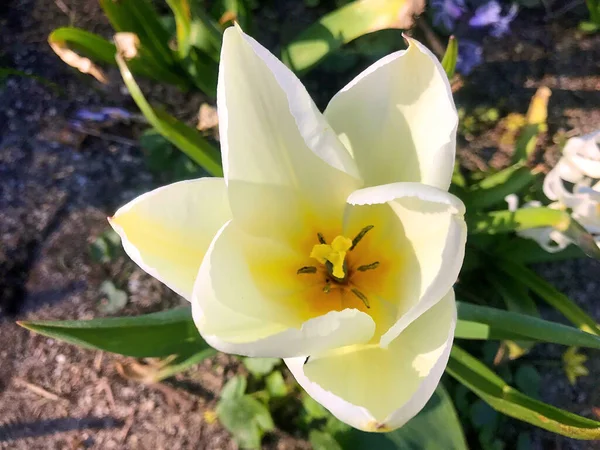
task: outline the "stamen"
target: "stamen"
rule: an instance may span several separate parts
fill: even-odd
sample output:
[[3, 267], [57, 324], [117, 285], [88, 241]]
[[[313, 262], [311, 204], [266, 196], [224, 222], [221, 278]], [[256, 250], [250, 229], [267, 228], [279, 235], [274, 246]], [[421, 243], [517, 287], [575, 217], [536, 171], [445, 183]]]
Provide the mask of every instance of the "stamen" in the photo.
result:
[[368, 298], [361, 292], [357, 289], [356, 288], [352, 288], [351, 290], [353, 294], [357, 296], [365, 305], [368, 308], [370, 308], [370, 304]]
[[349, 250], [353, 250], [356, 246], [363, 238], [366, 234], [368, 232], [373, 228], [374, 228], [374, 225], [368, 225], [361, 230], [352, 241], [352, 245]]
[[327, 294], [331, 291], [331, 285], [329, 281], [327, 281], [323, 288], [323, 292]]
[[326, 244], [326, 241], [322, 233], [317, 233], [318, 240], [320, 244]]
[[362, 265], [357, 268], [358, 271], [364, 271], [376, 269], [379, 265], [380, 264], [378, 260], [374, 262], [366, 265]]
[[299, 269], [298, 268], [297, 274], [313, 274], [317, 272], [317, 268], [313, 266], [306, 266]]

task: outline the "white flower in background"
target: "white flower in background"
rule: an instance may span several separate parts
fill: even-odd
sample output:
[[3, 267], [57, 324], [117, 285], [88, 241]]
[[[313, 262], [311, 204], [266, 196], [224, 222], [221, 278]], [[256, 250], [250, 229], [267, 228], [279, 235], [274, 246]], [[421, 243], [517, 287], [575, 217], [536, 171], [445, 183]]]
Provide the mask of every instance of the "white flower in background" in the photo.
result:
[[[543, 189], [544, 193], [552, 202], [547, 206], [554, 209], [571, 210], [573, 218], [595, 237], [596, 243], [600, 245], [600, 130], [580, 137], [575, 137], [568, 140], [563, 150], [563, 155], [557, 164], [544, 179]], [[548, 227], [531, 229], [517, 232], [520, 236], [534, 240], [548, 252], [559, 252], [573, 242], [560, 231]], [[518, 198], [513, 194], [506, 198], [510, 211], [518, 208]], [[537, 207], [542, 206], [540, 202], [529, 202], [523, 207]]]
[[457, 116], [447, 78], [437, 59], [417, 41], [409, 40], [409, 48], [381, 59], [357, 77], [333, 98], [322, 115], [297, 77], [261, 45], [236, 27], [225, 32], [220, 63], [217, 101], [225, 178], [208, 178], [172, 184], [143, 195], [118, 210], [111, 222], [128, 253], [141, 267], [190, 301], [196, 326], [209, 344], [224, 352], [253, 356], [282, 357], [302, 387], [337, 417], [359, 429], [384, 432], [401, 426], [421, 410], [433, 393], [446, 366], [454, 334], [456, 311], [452, 287], [462, 265], [466, 235], [463, 202], [448, 193], [454, 162]]

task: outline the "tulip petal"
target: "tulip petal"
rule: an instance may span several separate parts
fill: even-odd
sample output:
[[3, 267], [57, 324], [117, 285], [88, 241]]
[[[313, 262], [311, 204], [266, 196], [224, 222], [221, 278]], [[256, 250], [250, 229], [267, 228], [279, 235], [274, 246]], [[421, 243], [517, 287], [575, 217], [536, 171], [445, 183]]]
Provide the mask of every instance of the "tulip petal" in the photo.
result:
[[221, 178], [202, 178], [195, 180], [178, 182], [143, 194], [119, 209], [109, 221], [111, 225], [121, 238], [125, 250], [132, 260], [148, 273], [188, 300], [191, 296], [195, 278], [205, 253], [218, 230], [232, 217], [227, 200], [225, 181]]
[[325, 111], [325, 117], [354, 157], [366, 186], [371, 186], [399, 182], [420, 182], [446, 190], [450, 185], [455, 155], [456, 133], [458, 120], [448, 79], [439, 61], [427, 48], [415, 40], [407, 38], [409, 46], [407, 50], [393, 53], [381, 59], [365, 70], [333, 97]]
[[[340, 217], [345, 199], [360, 183], [355, 163], [316, 107], [304, 87], [295, 75], [263, 47], [235, 26], [225, 30], [220, 63], [217, 99], [224, 170], [233, 216], [250, 232], [260, 235], [270, 235], [286, 229], [277, 219], [289, 223], [302, 208], [307, 209], [316, 216]], [[273, 220], [261, 220], [257, 210]]]
[[311, 355], [305, 364], [305, 358], [289, 358], [284, 361], [300, 385], [315, 399], [339, 419], [359, 429], [367, 431], [388, 431], [401, 427], [421, 410], [435, 391], [447, 364], [453, 340], [456, 321], [456, 309], [452, 289], [434, 306], [412, 323], [385, 348], [374, 345], [352, 347], [319, 355]]
[[[294, 263], [294, 252], [266, 239], [259, 239], [246, 234], [231, 221], [220, 230], [208, 250], [198, 273], [192, 298], [192, 309], [195, 322], [201, 334], [210, 345], [221, 351], [249, 356], [276, 357], [288, 357], [304, 355], [344, 346], [367, 342], [373, 335], [375, 324], [369, 315], [354, 309], [315, 314], [305, 304], [302, 290], [306, 289], [305, 284], [295, 282], [299, 278], [296, 274], [298, 265]], [[257, 239], [260, 243], [260, 252], [253, 244]]]
[[464, 220], [465, 207], [459, 199], [445, 191], [418, 183], [394, 183], [386, 185], [360, 189], [349, 196], [348, 203], [355, 206], [349, 208], [347, 221], [351, 223], [371, 216], [371, 209], [383, 203], [387, 203], [394, 213], [396, 222], [389, 225], [396, 233], [404, 236], [404, 248], [389, 251], [401, 260], [398, 265], [401, 269], [393, 278], [397, 285], [397, 294], [395, 299], [388, 294], [388, 301], [396, 301], [397, 312], [395, 324], [381, 336], [381, 345], [386, 346], [413, 321], [439, 301], [451, 288], [458, 276], [463, 261], [466, 241], [466, 226]]

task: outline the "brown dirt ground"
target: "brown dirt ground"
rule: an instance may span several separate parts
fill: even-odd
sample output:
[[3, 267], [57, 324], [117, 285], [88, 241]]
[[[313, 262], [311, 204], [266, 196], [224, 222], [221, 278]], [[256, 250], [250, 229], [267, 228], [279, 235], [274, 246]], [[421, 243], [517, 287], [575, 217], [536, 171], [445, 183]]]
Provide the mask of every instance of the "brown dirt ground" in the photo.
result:
[[[58, 91], [31, 79], [11, 77], [0, 92], [0, 122], [7, 125], [0, 133], [0, 410], [0, 448], [15, 449], [233, 449], [237, 447], [219, 424], [207, 419], [205, 413], [214, 410], [217, 394], [225, 381], [241, 369], [234, 359], [222, 354], [162, 385], [146, 386], [120, 378], [114, 364], [127, 358], [81, 349], [27, 332], [14, 324], [14, 319], [69, 318], [83, 319], [100, 316], [98, 285], [108, 276], [132, 273], [125, 286], [131, 298], [123, 314], [152, 312], [177, 305], [182, 301], [123, 257], [106, 268], [92, 262], [87, 249], [91, 238], [106, 229], [105, 217], [118, 206], [153, 187], [155, 182], [145, 168], [138, 147], [88, 136], [80, 146], [69, 146], [42, 139], [57, 131], [78, 106], [117, 105], [136, 110], [121, 90], [117, 74], [111, 71], [111, 84], [105, 88], [65, 67], [48, 48], [45, 38], [52, 29], [70, 23], [106, 35], [110, 30], [95, 0], [26, 0], [0, 5], [0, 35], [5, 53], [0, 56], [0, 65], [31, 71], [58, 84]], [[600, 125], [600, 36], [578, 36], [575, 18], [564, 17], [549, 25], [525, 12], [514, 25], [515, 35], [499, 43], [490, 41], [486, 46], [486, 64], [474, 72], [457, 95], [457, 102], [470, 106], [501, 106], [502, 113], [525, 112], [530, 97], [539, 85], [552, 88], [548, 135], [540, 147], [540, 159], [553, 163], [558, 157], [552, 138], [559, 130], [575, 134], [592, 131]], [[539, 266], [539, 271], [600, 321], [600, 263], [587, 261]], [[591, 417], [591, 408], [600, 405], [600, 359], [596, 357], [590, 361], [591, 374], [575, 388], [568, 385], [561, 371], [552, 369], [544, 374], [544, 400]], [[459, 153], [465, 165], [501, 165], [506, 158], [492, 151], [502, 129], [493, 126], [469, 141], [462, 141]], [[201, 99], [151, 86], [151, 97], [176, 106], [179, 117], [192, 118]], [[537, 449], [599, 448], [535, 431]], [[309, 449], [303, 438], [280, 432], [266, 440], [265, 449]], [[134, 140], [136, 130], [111, 130]], [[557, 357], [559, 349], [548, 346], [548, 357]], [[312, 75], [308, 87], [316, 90], [319, 86]], [[276, 12], [270, 20], [280, 23], [282, 12]]]

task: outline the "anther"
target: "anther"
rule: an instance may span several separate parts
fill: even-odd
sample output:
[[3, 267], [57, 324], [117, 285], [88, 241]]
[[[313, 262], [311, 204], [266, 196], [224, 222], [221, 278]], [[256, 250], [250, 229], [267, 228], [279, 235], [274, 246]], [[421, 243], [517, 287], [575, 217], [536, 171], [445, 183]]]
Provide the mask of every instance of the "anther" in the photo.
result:
[[320, 233], [317, 233], [318, 240], [320, 244], [326, 244], [326, 241], [322, 233], [318, 232]]
[[356, 288], [352, 288], [351, 290], [353, 294], [357, 296], [365, 305], [368, 308], [370, 308], [370, 304], [368, 298], [361, 292], [357, 289]]
[[306, 266], [299, 269], [298, 268], [297, 274], [313, 274], [317, 272], [317, 268], [313, 266]]
[[362, 265], [357, 268], [358, 271], [364, 271], [376, 269], [379, 265], [380, 264], [378, 260], [374, 262], [366, 265]]
[[368, 225], [361, 230], [352, 241], [352, 245], [349, 250], [353, 250], [356, 246], [363, 238], [374, 226], [372, 225]]

